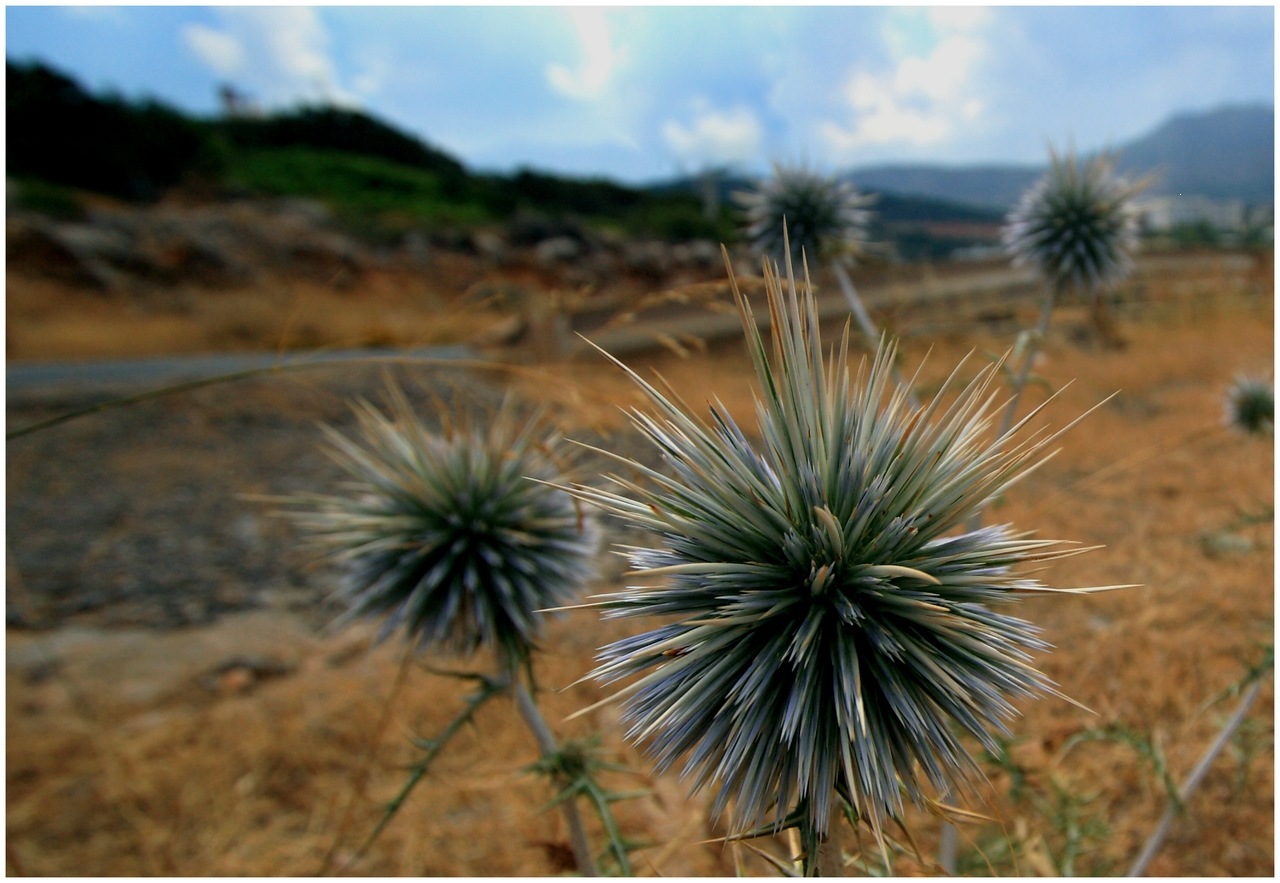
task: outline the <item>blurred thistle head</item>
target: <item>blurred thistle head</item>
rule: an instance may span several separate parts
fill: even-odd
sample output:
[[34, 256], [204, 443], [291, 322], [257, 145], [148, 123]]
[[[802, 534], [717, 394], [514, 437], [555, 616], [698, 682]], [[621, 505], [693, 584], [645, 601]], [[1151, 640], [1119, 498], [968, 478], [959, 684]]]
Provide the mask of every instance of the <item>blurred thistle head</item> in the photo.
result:
[[628, 738], [646, 745], [660, 772], [679, 761], [694, 790], [715, 783], [714, 812], [730, 808], [737, 834], [797, 825], [824, 835], [833, 822], [830, 800], [837, 793], [877, 832], [884, 817], [901, 817], [903, 794], [923, 804], [925, 780], [938, 790], [976, 782], [977, 768], [961, 740], [966, 733], [991, 750], [1015, 711], [1013, 699], [1057, 690], [1030, 662], [1030, 653], [1047, 649], [1034, 625], [996, 609], [1028, 593], [1059, 591], [1025, 576], [1023, 568], [1078, 551], [998, 525], [965, 532], [967, 520], [1049, 456], [1043, 449], [1061, 433], [1026, 432], [1030, 415], [1001, 438], [990, 438], [999, 366], [987, 366], [965, 383], [957, 368], [932, 404], [917, 408], [890, 378], [895, 346], [886, 344], [851, 377], [847, 332], [825, 365], [812, 289], [798, 289], [789, 263], [785, 284], [765, 265], [773, 346], [766, 345], [747, 300], [734, 288], [760, 390], [757, 402], [758, 442], [752, 441], [718, 401], [710, 406], [710, 422], [692, 417], [668, 396], [628, 370], [657, 413], [632, 412], [637, 428], [663, 452], [670, 469], [662, 472], [614, 455], [638, 480], [614, 476], [615, 489], [575, 486], [576, 495], [662, 538], [654, 548], [627, 547], [634, 572], [656, 582], [592, 598], [605, 617], [663, 617], [663, 625], [603, 647], [591, 676], [604, 683], [629, 682], [608, 700], [622, 700]]
[[1071, 283], [1079, 288], [1091, 289], [1118, 281], [1129, 273], [1138, 237], [1138, 218], [1133, 199], [1146, 185], [1146, 181], [1132, 182], [1115, 174], [1111, 158], [1099, 154], [1083, 165], [1072, 151], [1063, 158], [1051, 150], [1051, 169], [1023, 195], [1008, 217], [1003, 232], [1004, 245], [1013, 255], [1015, 264], [1032, 266], [1059, 291]]
[[326, 426], [333, 457], [350, 475], [346, 494], [293, 497], [290, 515], [320, 547], [347, 566], [344, 580], [336, 595], [349, 606], [340, 623], [363, 617], [383, 618], [382, 639], [399, 628], [421, 647], [433, 646], [466, 655], [481, 647], [494, 648], [508, 665], [524, 662], [533, 651], [544, 609], [568, 602], [590, 577], [597, 544], [596, 529], [571, 494], [545, 483], [564, 480], [557, 437], [539, 415], [522, 421], [508, 402], [482, 427], [473, 416], [433, 433], [424, 427], [401, 392], [392, 387], [389, 417], [365, 401], [355, 407], [361, 437], [351, 439]]
[[1226, 421], [1229, 426], [1247, 434], [1268, 435], [1273, 433], [1274, 411], [1274, 398], [1273, 383], [1264, 379], [1242, 375], [1236, 378], [1228, 389], [1226, 400]]
[[[828, 177], [801, 165], [789, 166], [775, 162], [773, 177], [760, 183], [755, 191], [735, 193], [735, 198], [745, 210], [747, 221], [745, 235], [754, 251], [780, 263], [790, 256], [797, 260], [802, 251], [812, 259], [838, 258], [855, 253], [867, 241], [867, 228], [871, 214], [866, 208], [875, 198], [861, 194], [853, 184], [833, 176]], [[789, 235], [789, 250], [783, 236], [784, 221]]]

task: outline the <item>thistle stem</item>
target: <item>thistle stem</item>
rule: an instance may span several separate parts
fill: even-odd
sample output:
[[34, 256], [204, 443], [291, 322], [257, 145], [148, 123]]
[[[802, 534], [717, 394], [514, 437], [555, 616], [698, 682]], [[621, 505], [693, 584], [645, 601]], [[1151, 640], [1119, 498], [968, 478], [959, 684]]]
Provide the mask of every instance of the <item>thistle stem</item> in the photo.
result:
[[802, 841], [811, 852], [804, 864], [805, 876], [834, 877], [844, 876], [844, 863], [841, 826], [842, 817], [840, 799], [834, 792], [831, 797], [830, 808], [828, 815], [828, 829], [824, 836], [810, 829], [807, 833], [802, 830]]
[[[841, 262], [837, 260], [832, 262], [832, 267], [847, 302], [870, 348], [874, 350], [879, 347], [880, 335], [852, 281]], [[895, 363], [892, 369], [893, 376], [898, 385], [905, 387], [906, 383]], [[918, 401], [913, 390], [908, 389], [908, 403], [913, 407], [918, 407]]]
[[837, 825], [826, 837], [819, 840], [815, 860], [815, 866], [818, 877], [835, 877], [844, 876], [843, 869], [843, 855], [841, 834]]
[[1013, 424], [1019, 400], [1028, 380], [1032, 364], [1047, 333], [1058, 292], [1057, 285], [1051, 285], [1049, 289], [1037, 324], [1024, 352], [1021, 366], [1015, 383], [1012, 397], [1006, 407], [999, 432], [997, 437], [1005, 435]]
[[[542, 716], [524, 680], [513, 670], [511, 680], [511, 691], [516, 707], [533, 735], [543, 756], [548, 757], [557, 754], [558, 745], [552, 732]], [[570, 843], [579, 872], [584, 876], [599, 876], [575, 797], [568, 797], [560, 803], [568, 830]]]
[[[958, 848], [958, 831], [953, 823], [948, 821], [943, 824], [940, 834], [939, 852], [938, 861], [940, 866], [947, 875], [952, 876], [956, 874]], [[950, 790], [943, 797], [944, 802], [950, 798]]]
[[1126, 876], [1137, 877], [1144, 874], [1149, 863], [1159, 850], [1181, 806], [1185, 806], [1190, 795], [1198, 785], [1215, 759], [1241, 724], [1260, 691], [1262, 683], [1259, 679], [1249, 689], [1232, 716], [1222, 728], [1217, 737], [1180, 788], [1177, 802], [1171, 802], [1162, 817], [1159, 824], [1148, 840]]
[[[1046, 337], [1058, 292], [1058, 286], [1052, 283], [1048, 289], [1039, 319], [1024, 352], [1011, 397], [1002, 416], [997, 438], [1005, 436], [1013, 424], [1020, 398], [1029, 377], [1031, 368], [1042, 340]], [[949, 875], [956, 874], [958, 845], [957, 831], [951, 822], [944, 822], [940, 836], [938, 859], [939, 866]], [[978, 530], [983, 523], [983, 509], [973, 514], [965, 528], [970, 532]], [[941, 799], [946, 800], [951, 796], [949, 790]]]
[[832, 268], [850, 309], [869, 344], [873, 348], [878, 344], [879, 334], [843, 265], [838, 259], [832, 262]]
[[[350, 793], [339, 824], [339, 834], [324, 857], [317, 876], [323, 876], [328, 870], [350, 824], [357, 796], [363, 792], [368, 781], [371, 762], [377, 741], [382, 735], [389, 721], [394, 702], [406, 678], [414, 653], [409, 649], [404, 653], [393, 683], [381, 710], [378, 720], [355, 775], [352, 789]], [[381, 822], [375, 832], [357, 854], [361, 854], [382, 827]], [[383, 823], [390, 817], [385, 815]]]
[[466, 724], [471, 721], [478, 710], [485, 702], [504, 691], [504, 683], [480, 676], [476, 678], [481, 682], [477, 692], [468, 698], [465, 706], [440, 734], [429, 742], [424, 756], [412, 769], [407, 780], [400, 790], [384, 809], [383, 815], [347, 864], [349, 866], [365, 854], [399, 810], [412, 791], [426, 774], [435, 758], [454, 735]]

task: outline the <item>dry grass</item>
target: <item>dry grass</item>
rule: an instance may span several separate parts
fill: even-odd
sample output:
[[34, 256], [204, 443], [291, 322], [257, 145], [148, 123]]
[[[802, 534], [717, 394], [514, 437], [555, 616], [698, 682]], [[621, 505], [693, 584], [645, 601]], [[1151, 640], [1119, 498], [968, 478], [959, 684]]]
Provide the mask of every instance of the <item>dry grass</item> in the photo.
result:
[[[297, 618], [252, 613], [191, 634], [64, 632], [61, 637], [9, 632], [10, 657], [55, 647], [61, 664], [7, 672], [7, 860], [10, 873], [40, 875], [308, 875], [329, 869], [364, 875], [541, 875], [555, 872], [564, 834], [558, 814], [545, 811], [546, 785], [520, 772], [536, 751], [509, 704], [497, 699], [448, 749], [368, 856], [346, 865], [416, 755], [406, 737], [438, 731], [460, 706], [466, 685], [413, 668], [394, 702], [386, 731], [374, 732], [401, 659], [397, 644], [369, 650], [367, 631], [317, 637]], [[1037, 370], [1055, 389], [1074, 379], [1048, 412], [1060, 425], [1119, 389], [1120, 395], [1064, 438], [1062, 453], [1010, 494], [990, 516], [1048, 535], [1106, 547], [1055, 566], [1046, 581], [1059, 585], [1142, 583], [1112, 595], [1032, 600], [1020, 612], [1042, 625], [1057, 650], [1039, 661], [1065, 692], [1094, 711], [1050, 699], [1025, 704], [1010, 755], [1025, 777], [1021, 798], [1011, 797], [1012, 771], [990, 765], [991, 785], [968, 804], [997, 821], [961, 827], [962, 845], [982, 851], [994, 870], [1031, 875], [1058, 873], [1077, 834], [1076, 872], [1122, 873], [1164, 810], [1166, 799], [1150, 767], [1130, 746], [1115, 740], [1070, 742], [1090, 730], [1122, 727], [1157, 744], [1176, 780], [1186, 775], [1232, 709], [1233, 700], [1210, 701], [1240, 679], [1273, 640], [1273, 520], [1242, 520], [1273, 505], [1273, 445], [1221, 428], [1222, 392], [1237, 371], [1264, 371], [1274, 363], [1271, 290], [1260, 296], [1173, 304], [1124, 317], [1127, 351], [1099, 350], [1071, 342], [1072, 310], [1059, 317]], [[1218, 760], [1148, 872], [1154, 875], [1273, 875], [1273, 690], [1270, 677], [1240, 736]], [[635, 853], [639, 873], [718, 875], [768, 870], [748, 853], [700, 843], [718, 832], [674, 778], [652, 780], [640, 755], [620, 740], [615, 710], [604, 709], [560, 728], [564, 734], [603, 731], [608, 751], [638, 772], [617, 779], [619, 787], [648, 786], [652, 794], [617, 806], [626, 833], [654, 845]], [[575, 425], [625, 432], [616, 405], [637, 402], [624, 379], [593, 356], [517, 377], [524, 392], [570, 405]], [[686, 359], [663, 353], [631, 361], [660, 372], [697, 409], [714, 393], [750, 425], [751, 389], [740, 347], [725, 345]], [[547, 686], [562, 687], [582, 676], [599, 644], [623, 632], [581, 613], [554, 623], [538, 671]], [[931, 345], [925, 382], [937, 381], [965, 351], [1003, 351], [1009, 337], [958, 331], [950, 337], [907, 341], [904, 364], [915, 366]], [[286, 677], [206, 677], [209, 665], [232, 654], [270, 654], [295, 666]], [[589, 683], [544, 696], [553, 723], [600, 697]], [[144, 659], [186, 667], [168, 692], [142, 693]], [[937, 821], [921, 816], [913, 829], [925, 856], [936, 853]], [[895, 870], [903, 875], [927, 870], [906, 857]], [[361, 785], [361, 761], [372, 748], [367, 780]]]
[[502, 320], [502, 313], [479, 304], [459, 310], [453, 290], [433, 278], [370, 271], [357, 289], [346, 291], [313, 282], [286, 278], [248, 287], [209, 292], [190, 289], [154, 290], [127, 296], [107, 296], [44, 279], [9, 273], [7, 280], [7, 355], [10, 360], [111, 358], [182, 353], [293, 350], [319, 348], [426, 346], [472, 339]]

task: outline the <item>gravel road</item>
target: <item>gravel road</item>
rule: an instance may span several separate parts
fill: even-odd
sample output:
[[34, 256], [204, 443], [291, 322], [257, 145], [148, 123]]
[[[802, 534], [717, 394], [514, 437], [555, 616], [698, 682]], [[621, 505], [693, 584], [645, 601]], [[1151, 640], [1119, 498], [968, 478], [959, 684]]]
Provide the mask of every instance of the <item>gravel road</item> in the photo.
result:
[[[320, 622], [332, 616], [322, 603], [332, 586], [332, 574], [316, 568], [289, 524], [272, 514], [275, 507], [253, 497], [335, 489], [343, 474], [325, 455], [318, 423], [344, 430], [353, 426], [348, 400], [361, 394], [380, 402], [385, 369], [351, 366], [229, 383], [115, 408], [11, 440], [7, 446], [7, 611], [9, 626], [48, 628], [74, 621], [100, 625], [174, 626], [204, 624], [226, 611], [267, 608], [313, 611]], [[456, 369], [395, 371], [410, 397], [425, 402], [431, 394], [451, 400], [464, 383], [468, 400], [494, 403], [501, 391]], [[8, 426], [13, 429], [85, 403], [83, 395], [8, 407]]]

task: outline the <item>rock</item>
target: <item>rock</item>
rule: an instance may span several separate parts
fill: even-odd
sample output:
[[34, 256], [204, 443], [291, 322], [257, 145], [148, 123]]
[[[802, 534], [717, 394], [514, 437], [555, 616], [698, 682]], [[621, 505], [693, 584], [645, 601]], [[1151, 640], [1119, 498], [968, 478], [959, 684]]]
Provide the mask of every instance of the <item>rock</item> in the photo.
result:
[[571, 262], [579, 258], [583, 253], [583, 245], [579, 240], [568, 236], [557, 236], [538, 243], [535, 249], [535, 259], [540, 268], [545, 270], [554, 269], [563, 264]]
[[400, 260], [414, 267], [425, 268], [431, 264], [432, 248], [429, 238], [419, 231], [411, 231], [402, 238], [398, 249]]
[[569, 220], [553, 218], [534, 212], [520, 212], [507, 223], [507, 239], [512, 247], [532, 247], [545, 240], [560, 237], [569, 237], [584, 243], [587, 237], [581, 227]]
[[139, 707], [190, 694], [192, 684], [213, 692], [240, 692], [268, 679], [290, 675], [317, 644], [317, 639], [300, 619], [287, 614], [256, 612], [227, 616], [207, 628], [166, 631], [132, 628], [106, 629], [70, 626], [39, 634], [10, 634], [6, 643], [6, 670], [35, 679], [54, 666], [58, 676], [93, 698], [96, 707]]
[[471, 235], [471, 239], [475, 254], [492, 266], [503, 266], [509, 260], [509, 248], [504, 238], [497, 232], [485, 230], [480, 230]]
[[200, 678], [201, 685], [211, 692], [222, 694], [238, 694], [246, 692], [263, 680], [282, 677], [295, 671], [296, 665], [267, 657], [252, 657], [236, 656], [225, 660]]
[[333, 213], [319, 200], [294, 197], [287, 197], [277, 200], [274, 204], [276, 212], [282, 217], [288, 219], [302, 227], [313, 228], [321, 228], [331, 225], [334, 221]]
[[699, 239], [684, 243], [677, 244], [671, 248], [671, 256], [674, 263], [683, 269], [710, 270], [720, 268], [722, 260], [720, 249], [714, 242], [704, 239]]
[[506, 317], [483, 329], [471, 338], [469, 342], [472, 346], [482, 349], [493, 347], [505, 347], [517, 344], [529, 333], [529, 322], [523, 315], [515, 314]]
[[7, 258], [9, 266], [103, 292], [119, 289], [124, 283], [124, 275], [112, 266], [112, 260], [129, 264], [135, 263], [129, 257], [130, 244], [127, 238], [117, 231], [86, 224], [59, 224], [41, 220], [29, 221], [13, 221], [7, 227]]
[[346, 236], [335, 233], [313, 233], [285, 243], [280, 259], [281, 270], [287, 274], [306, 277], [343, 289], [352, 288], [365, 270], [363, 255], [358, 247]]
[[256, 282], [260, 272], [267, 271], [317, 280], [340, 288], [349, 288], [361, 278], [372, 260], [368, 250], [348, 235], [332, 228], [332, 218], [322, 206], [303, 201], [285, 201], [273, 204], [232, 203], [192, 208], [183, 206], [131, 207], [90, 212], [87, 222], [55, 222], [43, 219], [10, 222], [7, 230], [11, 267], [60, 278], [80, 286], [106, 291], [133, 286], [173, 286], [188, 284], [217, 288]]
[[674, 263], [671, 248], [665, 243], [654, 240], [640, 240], [626, 243], [623, 248], [622, 259], [623, 268], [628, 272], [645, 277], [655, 281], [663, 279], [671, 273]]
[[485, 279], [473, 284], [463, 293], [462, 300], [466, 303], [473, 303], [479, 306], [505, 311], [523, 312], [529, 303], [538, 296], [537, 290], [532, 286], [500, 279], [494, 280]]

